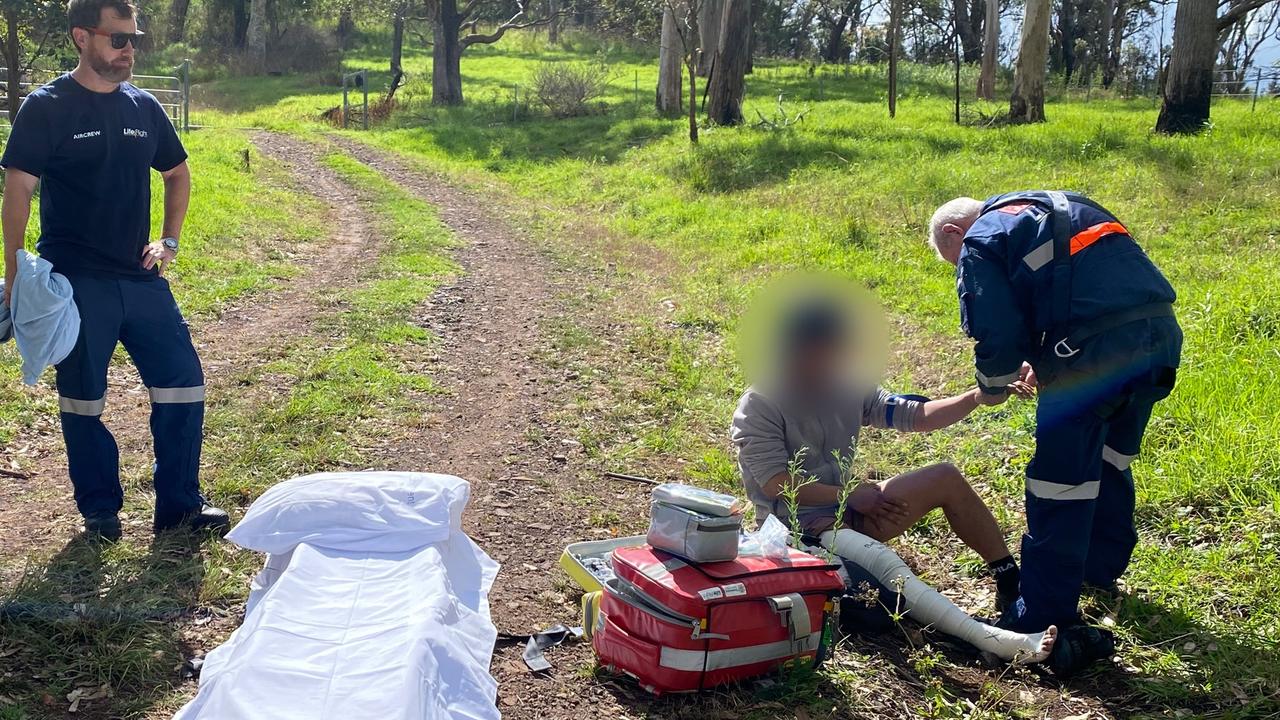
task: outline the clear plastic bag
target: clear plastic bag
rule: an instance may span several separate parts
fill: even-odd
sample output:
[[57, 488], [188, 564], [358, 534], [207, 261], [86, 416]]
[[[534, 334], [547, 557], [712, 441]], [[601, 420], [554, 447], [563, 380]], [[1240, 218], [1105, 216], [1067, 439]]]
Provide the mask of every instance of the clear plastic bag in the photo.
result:
[[775, 558], [788, 557], [788, 542], [790, 534], [785, 525], [771, 514], [756, 531], [743, 534], [740, 538], [739, 545], [739, 555], [748, 555]]

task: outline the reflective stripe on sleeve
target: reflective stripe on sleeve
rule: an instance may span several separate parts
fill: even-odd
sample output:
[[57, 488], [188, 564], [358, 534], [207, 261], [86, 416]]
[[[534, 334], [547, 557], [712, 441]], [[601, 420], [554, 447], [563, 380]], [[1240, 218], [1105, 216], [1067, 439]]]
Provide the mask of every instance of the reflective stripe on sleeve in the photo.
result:
[[1051, 500], [1089, 500], [1098, 498], [1100, 488], [1100, 481], [1091, 481], [1076, 485], [1061, 484], [1030, 478], [1026, 478], [1026, 491], [1036, 498]]
[[153, 403], [166, 404], [196, 403], [204, 401], [206, 394], [204, 385], [192, 387], [168, 388], [149, 388], [150, 399]]
[[99, 416], [105, 411], [105, 394], [103, 397], [95, 400], [83, 400], [59, 396], [59, 407], [61, 412], [70, 414], [93, 417]]
[[821, 632], [816, 632], [797, 642], [793, 642], [788, 640], [744, 647], [710, 651], [684, 650], [662, 646], [659, 664], [663, 667], [686, 672], [698, 672], [738, 667], [788, 658], [798, 654], [813, 652], [818, 648], [821, 638]]
[[1110, 447], [1104, 445], [1102, 453], [1102, 459], [1116, 468], [1121, 471], [1126, 470], [1132, 463], [1136, 459], [1137, 455], [1129, 455], [1121, 453]]
[[1020, 375], [1018, 371], [1004, 375], [989, 377], [979, 371], [975, 371], [978, 382], [988, 388], [1002, 388], [1010, 384], [1019, 379]]
[[1054, 253], [1053, 240], [1045, 242], [1024, 256], [1023, 261], [1029, 268], [1033, 272], [1037, 271], [1054, 259]]
[[1129, 235], [1126, 228], [1118, 222], [1106, 222], [1096, 224], [1077, 233], [1070, 240], [1070, 253], [1073, 255], [1089, 246], [1106, 235], [1117, 234]]

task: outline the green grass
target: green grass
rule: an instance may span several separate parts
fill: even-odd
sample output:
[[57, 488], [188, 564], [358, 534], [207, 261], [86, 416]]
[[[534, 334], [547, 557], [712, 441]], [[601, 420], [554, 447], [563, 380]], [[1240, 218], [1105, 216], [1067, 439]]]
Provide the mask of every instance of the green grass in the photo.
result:
[[[1115, 211], [1177, 286], [1187, 342], [1179, 389], [1157, 409], [1137, 473], [1142, 541], [1127, 580], [1138, 590], [1117, 612], [1135, 694], [1153, 707], [1176, 706], [1223, 717], [1276, 708], [1280, 669], [1269, 659], [1279, 637], [1280, 603], [1269, 586], [1280, 571], [1275, 539], [1280, 531], [1280, 425], [1271, 421], [1280, 399], [1280, 286], [1270, 281], [1280, 277], [1280, 104], [1216, 103], [1213, 129], [1195, 138], [1153, 136], [1155, 107], [1150, 99], [1052, 103], [1047, 125], [998, 129], [954, 126], [949, 101], [932, 93], [944, 83], [922, 72], [894, 120], [887, 119], [874, 70], [815, 81], [763, 69], [748, 80], [747, 115], [772, 112], [778, 92], [786, 92], [789, 112], [810, 108], [804, 122], [788, 131], [712, 128], [690, 149], [681, 121], [659, 120], [649, 110], [654, 67], [630, 57], [618, 62], [607, 114], [557, 122], [515, 105], [512, 88], [530, 77], [538, 61], [517, 46], [468, 53], [462, 63], [470, 105], [450, 110], [427, 107], [422, 80], [411, 84], [398, 116], [361, 139], [467, 180], [497, 181], [560, 221], [578, 215], [668, 259], [626, 300], [602, 286], [600, 295], [627, 309], [626, 365], [579, 386], [580, 437], [602, 465], [679, 473], [726, 488], [736, 483], [723, 430], [742, 384], [732, 352], [738, 317], [758, 287], [776, 272], [821, 267], [870, 286], [896, 323], [899, 349], [887, 382], [902, 390], [957, 391], [972, 381], [965, 343], [959, 335], [952, 276], [922, 242], [927, 219], [935, 205], [960, 193], [979, 197], [1025, 187], [1062, 187], [1086, 192]], [[879, 471], [894, 472], [939, 459], [956, 460], [979, 484], [1008, 528], [1020, 526], [1021, 472], [1031, 452], [1032, 406], [1013, 404], [978, 416], [955, 430], [926, 437], [870, 433], [864, 454]], [[587, 371], [605, 350], [571, 323], [563, 323], [560, 362]], [[428, 61], [416, 54], [406, 59], [412, 78], [427, 78]], [[642, 275], [647, 267], [622, 261], [621, 275]], [[1254, 698], [1241, 707], [1234, 686]], [[639, 71], [640, 103], [631, 95]], [[675, 307], [662, 316], [661, 299]]]

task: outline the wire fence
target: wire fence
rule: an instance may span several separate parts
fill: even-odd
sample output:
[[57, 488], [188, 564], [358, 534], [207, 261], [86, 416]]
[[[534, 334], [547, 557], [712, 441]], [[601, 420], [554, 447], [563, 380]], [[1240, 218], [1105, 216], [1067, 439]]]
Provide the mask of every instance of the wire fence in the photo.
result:
[[[189, 60], [174, 68], [174, 75], [135, 75], [130, 79], [131, 84], [155, 96], [176, 128], [185, 132], [190, 130], [191, 64]], [[53, 80], [63, 73], [39, 69], [26, 72], [16, 88], [20, 103], [33, 91]], [[0, 124], [9, 124], [8, 110], [11, 90], [7, 81], [8, 69], [0, 66], [0, 113]]]

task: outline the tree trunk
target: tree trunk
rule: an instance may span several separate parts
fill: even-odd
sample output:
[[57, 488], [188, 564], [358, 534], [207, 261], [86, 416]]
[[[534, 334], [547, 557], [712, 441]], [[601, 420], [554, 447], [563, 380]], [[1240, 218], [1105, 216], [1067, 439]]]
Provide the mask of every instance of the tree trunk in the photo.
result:
[[901, 39], [901, 0], [890, 0], [888, 38], [889, 63], [888, 72], [888, 96], [889, 116], [892, 118], [896, 116], [897, 83], [897, 60], [900, 53]]
[[999, 0], [986, 0], [986, 13], [984, 23], [984, 33], [981, 69], [978, 81], [977, 94], [979, 98], [990, 101], [995, 99], [995, 84], [999, 46], [1000, 15], [999, 10]]
[[1015, 66], [1014, 86], [1010, 104], [1010, 120], [1014, 122], [1041, 122], [1045, 121], [1044, 106], [1044, 93], [1051, 7], [1051, 0], [1027, 0], [1021, 35], [1020, 50]]
[[669, 5], [664, 5], [660, 40], [659, 73], [656, 94], [656, 106], [659, 113], [668, 117], [676, 116], [682, 111], [683, 101], [683, 92], [682, 80], [685, 62], [683, 41], [680, 36], [674, 9]]
[[824, 61], [832, 63], [842, 63], [848, 61], [848, 47], [844, 40], [845, 33], [849, 30], [849, 25], [852, 20], [855, 28], [859, 21], [861, 0], [850, 0], [841, 7], [835, 20], [829, 29], [827, 38], [823, 46], [821, 55]]
[[186, 21], [190, 3], [190, 0], [173, 0], [170, 10], [166, 39], [169, 45], [181, 42], [185, 34]]
[[1172, 50], [1164, 85], [1163, 102], [1155, 130], [1162, 133], [1191, 133], [1200, 131], [1209, 120], [1212, 89], [1212, 76], [1217, 48], [1216, 16], [1217, 12], [1217, 0], [1179, 0], [1176, 10]]
[[457, 0], [439, 0], [437, 9], [438, 15], [434, 24], [432, 95], [432, 105], [459, 105], [463, 103], [463, 96], [460, 69], [460, 61], [463, 47], [459, 41], [459, 33], [461, 21], [457, 7]]
[[339, 48], [343, 51], [349, 50], [351, 46], [351, 42], [355, 31], [355, 24], [350, 5], [345, 5], [340, 12], [336, 33]]
[[722, 125], [737, 125], [743, 122], [742, 106], [745, 84], [745, 76], [750, 53], [749, 45], [751, 33], [750, 0], [726, 0], [715, 61], [715, 71], [709, 81], [707, 108], [707, 117], [711, 122]]
[[560, 24], [561, 0], [549, 0], [548, 5], [549, 20], [548, 27], [548, 42], [552, 45], [558, 44], [560, 40]]
[[250, 19], [249, 16], [248, 4], [249, 0], [233, 0], [232, 4], [233, 26], [233, 44], [236, 49], [244, 49], [246, 45], [248, 27]]
[[4, 10], [4, 17], [6, 24], [6, 37], [4, 45], [4, 59], [7, 70], [6, 84], [7, 108], [10, 125], [14, 122], [21, 103], [22, 55], [18, 27], [18, 11], [16, 7], [10, 6]]
[[395, 92], [403, 78], [402, 58], [405, 27], [405, 5], [396, 6], [393, 18], [393, 28], [392, 45], [390, 55], [391, 93]]
[[1076, 67], [1075, 48], [1075, 24], [1072, 0], [1061, 0], [1059, 7], [1059, 14], [1058, 27], [1059, 33], [1061, 66], [1063, 70], [1065, 83], [1069, 84]]
[[697, 116], [696, 65], [691, 61], [686, 64], [688, 72], [689, 80], [688, 114], [689, 132], [689, 137], [691, 144], [697, 145], [699, 139], [698, 134]]
[[1120, 49], [1117, 45], [1117, 40], [1123, 38], [1123, 30], [1119, 14], [1123, 12], [1122, 3], [1118, 0], [1106, 0], [1103, 10], [1102, 27], [1100, 33], [1103, 53], [1102, 60], [1102, 87], [1109, 89], [1114, 81], [1118, 64]]
[[703, 0], [699, 8], [698, 23], [700, 34], [699, 46], [701, 50], [697, 66], [697, 75], [703, 77], [709, 76], [718, 46], [718, 41], [724, 8], [724, 0]]
[[250, 71], [255, 74], [261, 74], [266, 68], [266, 0], [252, 0], [248, 27], [246, 34], [247, 56]]
[[981, 45], [979, 33], [975, 25], [977, 19], [970, 16], [968, 0], [954, 0], [953, 7], [954, 19], [956, 31], [960, 39], [962, 54], [965, 62], [975, 62], [981, 54]]

